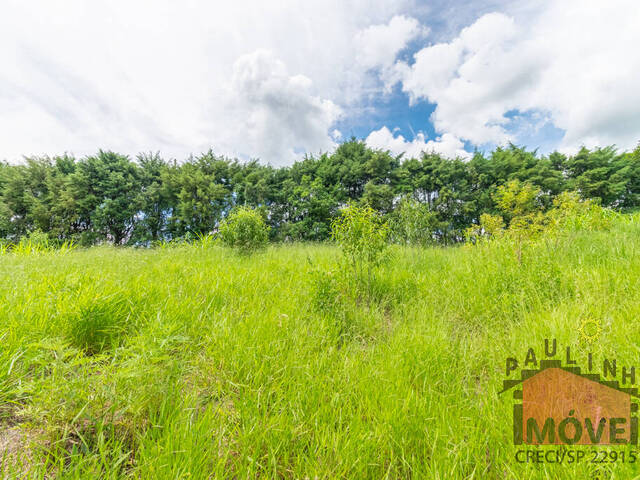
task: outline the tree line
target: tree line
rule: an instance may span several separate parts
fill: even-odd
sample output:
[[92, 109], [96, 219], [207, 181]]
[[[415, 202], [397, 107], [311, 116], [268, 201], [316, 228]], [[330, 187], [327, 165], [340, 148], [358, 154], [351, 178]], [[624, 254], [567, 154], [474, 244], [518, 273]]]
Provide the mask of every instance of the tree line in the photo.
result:
[[576, 191], [582, 197], [614, 209], [627, 210], [640, 207], [640, 146], [631, 152], [620, 152], [614, 147], [582, 149], [573, 156], [555, 152], [545, 156], [514, 145], [497, 148], [488, 154], [476, 152], [470, 160], [452, 159], [427, 151], [418, 158], [407, 158], [367, 147], [363, 141], [350, 139], [330, 153], [306, 157], [290, 166], [277, 168], [254, 161], [244, 162], [216, 155], [211, 151], [182, 162], [164, 159], [157, 153], [140, 154], [136, 159], [107, 150], [78, 160], [70, 155], [26, 158], [19, 166], [0, 162], [0, 238], [13, 242], [33, 232], [45, 232], [52, 241], [71, 241], [84, 245], [106, 242], [122, 245], [148, 245], [154, 242], [192, 238], [216, 231], [220, 223], [237, 206], [248, 206], [259, 210], [270, 228], [270, 239], [319, 241], [329, 238], [332, 222], [346, 204], [369, 206], [402, 227], [395, 231], [400, 237], [412, 234], [406, 223], [396, 221], [406, 217], [422, 231], [427, 230], [430, 241], [448, 244], [462, 240], [467, 229], [479, 223], [481, 215], [497, 213], [496, 193], [500, 187], [514, 180], [534, 186], [539, 193], [537, 201], [548, 208], [556, 196], [565, 191]]

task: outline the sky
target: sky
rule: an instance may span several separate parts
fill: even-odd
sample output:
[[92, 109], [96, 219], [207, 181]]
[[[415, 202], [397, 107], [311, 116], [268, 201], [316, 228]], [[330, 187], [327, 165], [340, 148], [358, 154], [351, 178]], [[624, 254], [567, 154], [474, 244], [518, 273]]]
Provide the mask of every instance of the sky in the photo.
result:
[[426, 150], [467, 159], [475, 149], [486, 151], [511, 142], [545, 153], [555, 150], [571, 153], [579, 148], [612, 145], [627, 151], [640, 142], [640, 3], [636, 0], [481, 0], [474, 2], [435, 0], [237, 0], [233, 2], [142, 0], [0, 0], [0, 158], [15, 163], [27, 156], [69, 153], [81, 157], [105, 148], [133, 156], [140, 152], [159, 151], [164, 157], [182, 160], [211, 148], [216, 154], [248, 160], [253, 158], [276, 166], [289, 165], [309, 154], [330, 151], [353, 135], [373, 147], [411, 156]]

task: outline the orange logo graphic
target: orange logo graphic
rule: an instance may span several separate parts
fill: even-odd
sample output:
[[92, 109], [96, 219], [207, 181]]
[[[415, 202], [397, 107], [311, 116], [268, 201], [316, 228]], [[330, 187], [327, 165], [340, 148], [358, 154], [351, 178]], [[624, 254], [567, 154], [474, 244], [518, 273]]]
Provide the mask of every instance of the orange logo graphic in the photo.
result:
[[[514, 402], [513, 413], [513, 439], [515, 444], [594, 445], [638, 444], [637, 396], [637, 388], [620, 386], [619, 381], [615, 379], [618, 369], [616, 360], [605, 359], [603, 363], [603, 380], [598, 374], [582, 372], [576, 361], [571, 359], [571, 351], [567, 347], [565, 367], [561, 360], [549, 359], [538, 361], [534, 349], [529, 349], [524, 366], [532, 365], [539, 368], [521, 370], [519, 379], [504, 379], [502, 393], [519, 386], [513, 393]], [[621, 370], [622, 384], [635, 384], [635, 366], [628, 369], [624, 366]], [[517, 370], [518, 364], [516, 358], [508, 358], [506, 365], [507, 376]], [[555, 356], [557, 344], [553, 339], [553, 348], [549, 349], [549, 341], [545, 339], [545, 352], [548, 358]], [[588, 353], [588, 371], [593, 370], [593, 356]]]

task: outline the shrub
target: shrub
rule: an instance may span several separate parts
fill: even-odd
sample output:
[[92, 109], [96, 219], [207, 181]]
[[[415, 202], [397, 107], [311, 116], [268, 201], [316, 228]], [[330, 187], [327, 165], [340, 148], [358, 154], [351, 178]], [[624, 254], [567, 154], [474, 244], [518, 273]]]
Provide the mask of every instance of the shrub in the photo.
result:
[[555, 230], [572, 231], [585, 230], [606, 230], [610, 228], [614, 212], [608, 209], [602, 207], [590, 199], [582, 200], [577, 192], [563, 192], [554, 199], [553, 204], [553, 208], [548, 212], [549, 224]]
[[389, 226], [376, 211], [369, 207], [362, 207], [351, 205], [342, 210], [340, 216], [332, 222], [332, 238], [340, 245], [345, 260], [356, 277], [361, 278], [365, 275], [370, 286], [374, 267], [378, 266], [387, 258], [388, 248]]
[[229, 215], [221, 224], [219, 230], [219, 237], [223, 244], [229, 247], [236, 248], [242, 253], [248, 254], [264, 247], [268, 243], [269, 226], [267, 226], [261, 214], [256, 210], [249, 207], [242, 206], [235, 209]]

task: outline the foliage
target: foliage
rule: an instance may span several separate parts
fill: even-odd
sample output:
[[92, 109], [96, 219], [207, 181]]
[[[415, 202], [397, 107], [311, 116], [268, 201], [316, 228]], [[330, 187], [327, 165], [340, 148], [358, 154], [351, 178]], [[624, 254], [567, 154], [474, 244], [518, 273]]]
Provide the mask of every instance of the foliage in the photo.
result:
[[378, 267], [388, 256], [388, 241], [390, 230], [389, 226], [377, 212], [370, 207], [363, 207], [351, 205], [341, 210], [340, 215], [332, 224], [332, 238], [340, 247], [347, 264], [357, 278], [366, 278], [370, 282], [374, 267]]
[[554, 199], [553, 204], [553, 208], [549, 211], [548, 216], [551, 227], [557, 230], [564, 231], [593, 230], [605, 230], [609, 229], [612, 223], [614, 215], [612, 210], [606, 209], [599, 205], [594, 201], [590, 199], [582, 200], [577, 192], [563, 192]]
[[139, 217], [132, 235], [132, 243], [143, 244], [157, 242], [169, 236], [169, 218], [172, 212], [172, 201], [168, 182], [170, 167], [156, 152], [138, 155], [140, 187], [141, 199]]
[[501, 215], [492, 215], [484, 212], [480, 217], [479, 224], [468, 228], [466, 232], [466, 236], [467, 240], [476, 243], [484, 239], [485, 240], [493, 239], [502, 237], [505, 232], [505, 222]]
[[497, 206], [510, 222], [506, 228], [504, 218], [499, 215], [481, 214], [480, 223], [467, 229], [466, 236], [468, 241], [476, 244], [483, 240], [503, 238], [514, 243], [518, 262], [521, 263], [524, 244], [536, 240], [545, 234], [546, 238], [573, 233], [584, 230], [606, 230], [610, 228], [616, 214], [610, 209], [604, 208], [592, 199], [582, 200], [578, 192], [562, 192], [553, 199], [552, 208], [545, 212], [539, 202], [540, 190], [528, 184], [513, 181], [506, 185], [499, 187], [495, 195]]
[[232, 211], [229, 215], [220, 225], [218, 234], [223, 244], [229, 247], [237, 249], [242, 253], [248, 254], [264, 247], [268, 240], [269, 229], [259, 211], [250, 207], [245, 206], [241, 206]]
[[[497, 208], [501, 211], [508, 225], [506, 232], [509, 238], [515, 242], [517, 259], [521, 263], [523, 243], [536, 238], [544, 229], [546, 222], [546, 218], [542, 211], [543, 206], [540, 200], [541, 190], [528, 182], [523, 183], [518, 180], [513, 180], [504, 185], [499, 186], [494, 196]], [[490, 222], [495, 225], [496, 221]]]
[[78, 223], [82, 225], [81, 230], [86, 230], [91, 226], [94, 232], [118, 245], [127, 242], [135, 224], [135, 218], [140, 208], [141, 198], [139, 191], [139, 174], [137, 166], [130, 161], [128, 157], [111, 152], [100, 151], [97, 155], [88, 157], [77, 165], [74, 173], [70, 175], [70, 186], [75, 202], [75, 212]]
[[435, 242], [438, 234], [441, 230], [444, 227], [438, 219], [437, 213], [429, 208], [428, 204], [424, 204], [410, 197], [404, 197], [400, 201], [391, 218], [391, 233], [392, 237], [397, 243], [426, 246]]
[[211, 151], [201, 156], [190, 160], [180, 167], [173, 168], [167, 179], [167, 185], [171, 193], [171, 203], [175, 206], [173, 214], [170, 220], [172, 231], [179, 236], [186, 233], [201, 234], [211, 232], [231, 205], [231, 191], [230, 184], [232, 174], [229, 163], [226, 159], [215, 156]]
[[505, 185], [499, 186], [494, 196], [497, 208], [501, 211], [503, 215], [509, 222], [515, 218], [533, 215], [540, 210], [541, 206], [538, 201], [541, 191], [530, 183], [523, 183], [518, 180], [513, 180]]
[[[546, 211], [552, 208], [554, 198], [565, 191], [576, 191], [582, 200], [590, 199], [603, 207], [626, 211], [640, 208], [640, 146], [631, 152], [620, 152], [613, 148], [582, 149], [575, 155], [569, 156], [556, 152], [544, 155], [513, 145], [498, 148], [487, 154], [476, 152], [470, 160], [449, 159], [435, 153], [424, 153], [415, 158], [405, 158], [367, 147], [365, 143], [352, 138], [338, 146], [334, 151], [306, 157], [292, 165], [278, 168], [261, 164], [256, 160], [244, 162], [219, 156], [209, 151], [181, 162], [163, 159], [158, 153], [143, 153], [134, 159], [107, 150], [81, 159], [67, 155], [52, 157], [30, 157], [18, 166], [0, 162], [0, 238], [16, 243], [29, 232], [40, 230], [47, 233], [53, 242], [69, 241], [86, 246], [104, 243], [141, 246], [210, 234], [235, 206], [244, 205], [262, 210], [272, 240], [297, 241], [323, 241], [331, 237], [331, 224], [338, 216], [341, 207], [349, 204], [367, 206], [388, 217], [394, 228], [393, 238], [397, 241], [423, 244], [430, 241], [447, 245], [463, 241], [468, 228], [479, 225], [483, 214], [502, 214], [508, 227], [514, 216], [527, 221], [522, 225], [529, 233], [537, 223], [534, 217], [524, 218], [525, 212]], [[414, 209], [431, 232], [418, 239], [394, 222], [412, 213], [400, 211], [408, 203], [398, 200], [407, 197], [420, 203]], [[412, 232], [426, 232], [426, 228], [419, 227]]]

